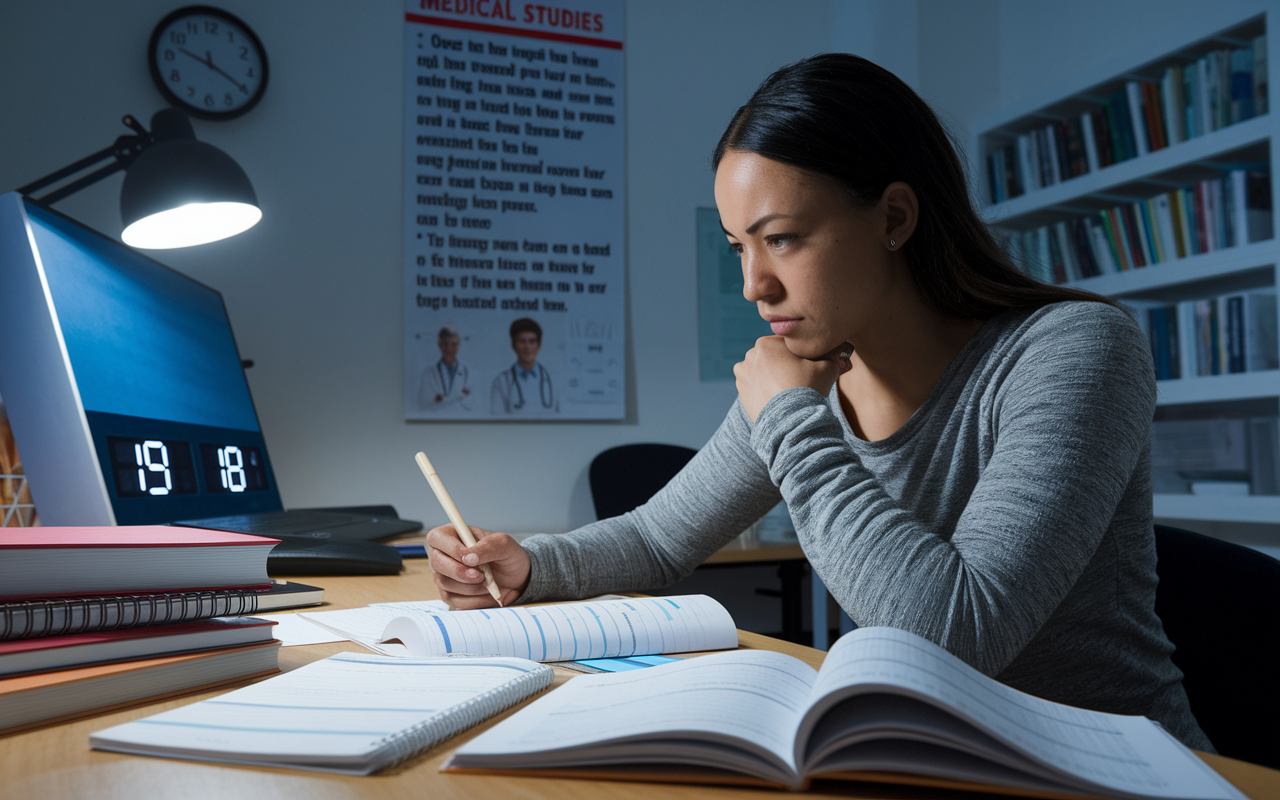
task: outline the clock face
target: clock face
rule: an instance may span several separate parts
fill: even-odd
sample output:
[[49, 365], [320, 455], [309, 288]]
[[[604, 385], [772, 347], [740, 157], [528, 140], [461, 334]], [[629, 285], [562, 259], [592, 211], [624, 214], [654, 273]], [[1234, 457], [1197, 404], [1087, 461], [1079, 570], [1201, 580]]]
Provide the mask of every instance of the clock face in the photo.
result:
[[229, 119], [243, 114], [256, 105], [266, 88], [268, 69], [265, 51], [257, 37], [245, 23], [227, 12], [209, 6], [191, 6], [173, 11], [159, 23], [152, 34], [149, 51], [151, 73], [162, 93], [174, 105], [204, 119]]

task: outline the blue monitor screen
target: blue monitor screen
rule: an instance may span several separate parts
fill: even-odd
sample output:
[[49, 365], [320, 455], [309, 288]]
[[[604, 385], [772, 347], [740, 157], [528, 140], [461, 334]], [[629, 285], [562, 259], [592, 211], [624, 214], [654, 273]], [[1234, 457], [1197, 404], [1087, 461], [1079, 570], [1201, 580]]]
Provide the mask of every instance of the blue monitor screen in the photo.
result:
[[148, 524], [281, 509], [281, 505], [240, 358], [220, 294], [132, 250], [29, 201], [26, 212], [84, 415], [88, 424], [117, 524]]
[[258, 422], [220, 295], [214, 291], [89, 232], [33, 204], [28, 204], [29, 217], [85, 410], [247, 431], [259, 431]]

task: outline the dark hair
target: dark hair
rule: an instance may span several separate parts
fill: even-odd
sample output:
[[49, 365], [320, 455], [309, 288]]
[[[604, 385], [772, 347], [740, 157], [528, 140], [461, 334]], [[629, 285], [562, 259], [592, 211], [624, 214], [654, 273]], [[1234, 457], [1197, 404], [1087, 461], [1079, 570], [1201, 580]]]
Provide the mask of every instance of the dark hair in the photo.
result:
[[521, 318], [514, 321], [510, 327], [510, 338], [514, 341], [520, 333], [530, 332], [535, 334], [540, 345], [542, 340], [542, 330], [538, 323], [530, 318]]
[[899, 78], [868, 60], [848, 54], [820, 54], [784, 67], [769, 76], [734, 116], [712, 155], [715, 169], [729, 150], [744, 151], [839, 180], [859, 205], [875, 205], [891, 182], [903, 181], [913, 188], [919, 203], [919, 219], [913, 235], [902, 247], [915, 285], [928, 304], [938, 312], [954, 318], [986, 320], [1008, 309], [1038, 307], [1070, 299], [1114, 303], [1111, 299], [1090, 292], [1042, 283], [1017, 269], [976, 212], [952, 138], [927, 103]]

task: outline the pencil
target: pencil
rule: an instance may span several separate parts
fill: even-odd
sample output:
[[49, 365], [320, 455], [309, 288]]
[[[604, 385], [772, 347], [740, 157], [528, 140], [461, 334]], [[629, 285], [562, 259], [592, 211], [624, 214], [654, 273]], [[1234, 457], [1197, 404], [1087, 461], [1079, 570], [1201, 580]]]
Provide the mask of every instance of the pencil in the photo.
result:
[[[417, 452], [415, 460], [464, 544], [469, 547], [476, 546], [476, 540], [424, 452]], [[501, 593], [494, 580], [490, 566], [482, 563], [478, 568], [484, 574], [487, 591], [502, 606]]]

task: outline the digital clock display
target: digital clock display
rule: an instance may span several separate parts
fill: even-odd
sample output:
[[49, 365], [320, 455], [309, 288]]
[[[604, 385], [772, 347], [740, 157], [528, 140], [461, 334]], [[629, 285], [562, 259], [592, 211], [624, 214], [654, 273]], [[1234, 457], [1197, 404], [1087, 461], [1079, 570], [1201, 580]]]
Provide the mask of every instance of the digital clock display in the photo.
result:
[[266, 472], [261, 452], [258, 447], [229, 445], [201, 444], [200, 448], [206, 491], [213, 493], [227, 492], [232, 493], [267, 490], [268, 486]]
[[261, 449], [255, 446], [199, 443], [200, 469], [194, 464], [192, 443], [178, 440], [113, 437], [107, 437], [117, 494], [122, 497], [189, 495], [203, 491], [209, 493], [237, 493], [263, 491], [269, 488], [266, 469]]
[[108, 437], [117, 491], [121, 497], [195, 494], [198, 490], [196, 475], [189, 443], [183, 441]]

